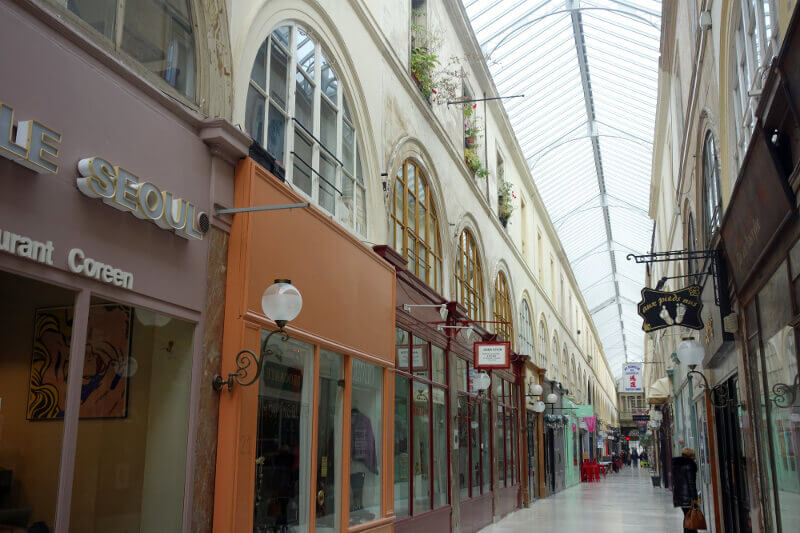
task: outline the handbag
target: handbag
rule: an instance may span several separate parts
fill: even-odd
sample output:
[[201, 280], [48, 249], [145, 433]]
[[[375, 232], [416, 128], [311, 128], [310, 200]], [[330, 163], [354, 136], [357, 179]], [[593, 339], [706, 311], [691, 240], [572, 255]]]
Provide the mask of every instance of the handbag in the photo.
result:
[[684, 529], [695, 530], [706, 530], [707, 526], [705, 518], [698, 505], [697, 500], [693, 501], [690, 509], [686, 514], [684, 518]]

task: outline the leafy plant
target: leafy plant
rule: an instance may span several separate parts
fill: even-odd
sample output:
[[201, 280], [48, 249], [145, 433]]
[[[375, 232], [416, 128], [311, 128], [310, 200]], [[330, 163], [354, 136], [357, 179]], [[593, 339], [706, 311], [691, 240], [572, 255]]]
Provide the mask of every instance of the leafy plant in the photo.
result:
[[439, 63], [438, 56], [424, 48], [414, 48], [411, 53], [410, 68], [413, 75], [422, 94], [426, 99], [430, 99], [433, 95], [437, 94], [436, 85], [433, 76], [434, 69]]
[[481, 130], [474, 112], [476, 108], [477, 104], [462, 104], [464, 123], [464, 136], [476, 138], [480, 135]]
[[443, 41], [442, 32], [435, 28], [429, 29], [419, 22], [425, 19], [424, 10], [413, 10], [410, 27], [412, 48], [410, 62], [410, 70], [423, 96], [431, 103], [443, 103], [457, 98], [457, 92], [461, 86], [461, 81], [466, 75], [459, 58], [451, 57], [447, 60], [446, 65], [442, 65], [438, 52]]
[[502, 181], [498, 188], [498, 216], [502, 219], [508, 220], [513, 212], [514, 208], [512, 201], [513, 196], [512, 185], [510, 181]]
[[488, 170], [485, 169], [482, 164], [475, 148], [466, 148], [464, 153], [465, 157], [465, 161], [468, 167], [473, 173], [475, 177], [484, 178], [488, 177]]

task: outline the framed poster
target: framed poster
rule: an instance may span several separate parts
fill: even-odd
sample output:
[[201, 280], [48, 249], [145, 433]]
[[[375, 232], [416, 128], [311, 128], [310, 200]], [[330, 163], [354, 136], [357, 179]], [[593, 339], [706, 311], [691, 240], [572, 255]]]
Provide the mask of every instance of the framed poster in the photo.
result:
[[510, 359], [511, 343], [508, 341], [487, 341], [485, 342], [477, 342], [473, 344], [474, 352], [474, 368], [479, 369], [508, 369], [510, 366]]
[[[81, 392], [80, 419], [124, 418], [127, 414], [127, 404], [132, 322], [132, 308], [115, 304], [90, 306]], [[32, 421], [63, 419], [66, 397], [70, 347], [74, 309], [70, 307], [36, 309], [35, 316], [33, 347], [26, 418]]]

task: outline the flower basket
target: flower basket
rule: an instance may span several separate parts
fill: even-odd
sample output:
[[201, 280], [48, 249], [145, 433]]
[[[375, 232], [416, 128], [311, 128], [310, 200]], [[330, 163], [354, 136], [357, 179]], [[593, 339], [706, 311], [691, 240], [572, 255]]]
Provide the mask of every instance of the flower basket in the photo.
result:
[[467, 135], [469, 136], [465, 136], [465, 144], [466, 148], [471, 149], [475, 148], [476, 143], [475, 136], [473, 135]]

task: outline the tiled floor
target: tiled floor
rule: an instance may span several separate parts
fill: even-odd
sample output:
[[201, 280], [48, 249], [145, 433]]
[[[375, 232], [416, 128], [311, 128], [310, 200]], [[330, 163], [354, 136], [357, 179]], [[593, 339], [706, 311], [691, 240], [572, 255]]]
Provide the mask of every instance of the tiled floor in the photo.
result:
[[671, 499], [672, 493], [662, 487], [652, 487], [649, 470], [629, 467], [624, 467], [620, 473], [607, 476], [598, 483], [582, 483], [545, 499], [535, 501], [530, 508], [520, 510], [510, 514], [500, 521], [482, 530], [481, 533], [497, 533], [543, 531], [551, 531], [563, 533], [624, 533], [628, 532], [681, 533], [683, 517], [681, 508], [673, 508]]

